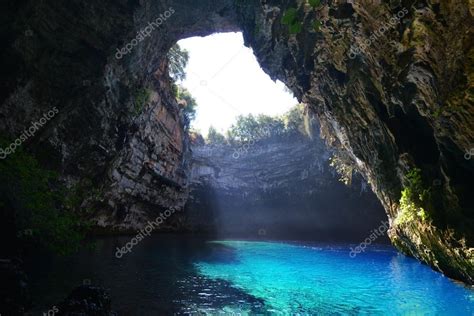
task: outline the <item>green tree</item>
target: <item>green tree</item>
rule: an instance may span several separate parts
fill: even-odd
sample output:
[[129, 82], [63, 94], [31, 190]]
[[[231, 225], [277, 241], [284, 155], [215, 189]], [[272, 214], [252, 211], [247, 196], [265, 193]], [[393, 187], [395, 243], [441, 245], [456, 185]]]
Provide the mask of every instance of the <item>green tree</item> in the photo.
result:
[[183, 49], [176, 43], [168, 52], [169, 68], [169, 73], [171, 77], [174, 81], [180, 81], [184, 80], [186, 76], [185, 69], [189, 60], [189, 53], [187, 50]]
[[185, 88], [181, 86], [178, 86], [177, 95], [176, 99], [177, 97], [178, 103], [179, 103], [183, 106], [183, 110], [188, 120], [191, 121], [195, 119], [196, 113], [197, 102], [196, 101], [189, 91]]
[[236, 137], [231, 129], [228, 129], [225, 134], [225, 138], [226, 138], [228, 143], [231, 145], [235, 145], [237, 141], [236, 142]]
[[283, 120], [279, 117], [274, 117], [261, 114], [257, 116], [258, 127], [258, 131], [259, 139], [262, 139], [276, 137], [284, 134], [285, 130], [285, 126]]
[[208, 129], [207, 142], [209, 144], [225, 144], [226, 140], [224, 136], [220, 133], [212, 126]]
[[298, 104], [283, 115], [283, 120], [285, 124], [286, 134], [290, 135], [299, 134], [297, 133], [305, 134], [304, 121], [304, 107], [302, 104]]
[[259, 126], [258, 122], [255, 117], [251, 114], [247, 115], [248, 116], [239, 115], [235, 124], [232, 125], [230, 129], [232, 134], [236, 141], [240, 141], [240, 142], [257, 139], [258, 137]]
[[305, 109], [303, 104], [297, 105], [281, 116], [274, 117], [261, 114], [255, 117], [251, 114], [244, 116], [241, 114], [227, 132], [227, 139], [230, 144], [252, 140], [256, 141], [278, 137], [285, 137], [297, 135], [307, 135], [307, 128], [305, 128]]
[[[169, 73], [171, 78], [175, 81], [182, 81], [185, 79], [186, 75], [185, 69], [189, 60], [189, 54], [186, 50], [181, 48], [177, 43], [168, 51], [169, 69]], [[173, 82], [172, 86], [172, 90], [179, 104], [183, 106], [183, 110], [188, 122], [186, 124], [189, 128], [189, 123], [195, 119], [197, 103], [189, 91], [182, 86], [181, 86]]]

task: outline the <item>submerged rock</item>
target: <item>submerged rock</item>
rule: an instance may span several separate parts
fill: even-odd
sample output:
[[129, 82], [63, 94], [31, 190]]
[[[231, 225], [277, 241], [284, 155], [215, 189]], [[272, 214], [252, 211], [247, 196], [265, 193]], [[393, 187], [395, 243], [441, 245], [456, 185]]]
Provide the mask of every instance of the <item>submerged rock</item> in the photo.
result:
[[13, 260], [9, 259], [0, 259], [0, 277], [1, 281], [0, 292], [0, 314], [5, 315], [22, 315], [31, 308], [32, 303], [31, 296], [28, 284], [28, 279], [21, 266], [20, 262], [16, 259]]
[[113, 316], [118, 314], [111, 311], [111, 300], [106, 290], [102, 288], [98, 287], [82, 285], [74, 289], [68, 297], [63, 302], [59, 304], [56, 311], [57, 315], [74, 316]]

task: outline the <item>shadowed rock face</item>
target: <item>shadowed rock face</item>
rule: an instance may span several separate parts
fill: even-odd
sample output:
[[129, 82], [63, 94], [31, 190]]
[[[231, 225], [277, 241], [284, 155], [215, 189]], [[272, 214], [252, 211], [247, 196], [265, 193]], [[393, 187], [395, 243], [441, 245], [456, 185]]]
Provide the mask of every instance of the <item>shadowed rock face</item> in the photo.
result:
[[[193, 145], [190, 181], [190, 195], [185, 210], [187, 217], [186, 226], [191, 230], [215, 234], [220, 238], [238, 237], [251, 238], [309, 239], [316, 240], [362, 242], [376, 229], [388, 222], [382, 207], [365, 182], [359, 177], [354, 177], [349, 188], [339, 181], [339, 176], [329, 164], [330, 153], [317, 134], [313, 139], [294, 135], [290, 137], [253, 142], [239, 146], [219, 145]], [[377, 243], [386, 242], [386, 229], [382, 228]]]
[[[273, 78], [284, 81], [300, 100], [307, 103], [320, 120], [322, 133], [327, 142], [345, 152], [368, 182], [384, 207], [391, 221], [390, 239], [400, 249], [450, 276], [473, 283], [473, 196], [470, 189], [474, 171], [474, 157], [465, 154], [474, 146], [472, 17], [468, 1], [359, 1], [354, 4], [326, 0], [317, 11], [301, 5], [301, 1], [198, 1], [52, 1], [11, 1], [2, 5], [1, 15], [6, 27], [0, 30], [3, 45], [0, 103], [1, 131], [14, 139], [55, 105], [60, 112], [26, 142], [47, 165], [59, 171], [70, 184], [87, 179], [103, 194], [84, 202], [96, 208], [98, 223], [105, 228], [122, 230], [141, 227], [146, 219], [153, 219], [160, 210], [184, 204], [189, 193], [185, 185], [190, 159], [184, 119], [172, 95], [166, 68], [166, 52], [179, 39], [221, 31], [242, 31], [247, 45], [252, 47], [262, 68]], [[421, 170], [424, 189], [431, 192], [429, 201], [424, 201], [429, 218], [424, 220], [417, 215], [409, 223], [397, 220], [403, 213], [399, 204], [407, 173], [416, 168]], [[161, 19], [162, 23], [121, 58], [116, 58], [117, 50], [138, 37], [137, 33], [171, 9], [175, 12]], [[299, 6], [297, 19], [303, 23], [301, 32], [292, 36], [280, 22], [284, 9]], [[319, 31], [312, 30], [315, 18], [323, 23]], [[166, 223], [179, 228], [182, 217]]]

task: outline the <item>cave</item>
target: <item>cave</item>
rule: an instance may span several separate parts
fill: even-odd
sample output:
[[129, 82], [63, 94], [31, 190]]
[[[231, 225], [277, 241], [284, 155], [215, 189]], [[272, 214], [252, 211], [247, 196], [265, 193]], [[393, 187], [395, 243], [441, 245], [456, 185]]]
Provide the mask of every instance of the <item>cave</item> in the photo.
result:
[[[47, 311], [66, 315], [91, 314], [96, 305], [108, 316], [112, 305], [121, 306], [119, 314], [136, 315], [242, 312], [253, 314], [269, 312], [338, 313], [386, 312], [395, 305], [398, 313], [472, 314], [472, 286], [474, 277], [472, 177], [474, 173], [472, 15], [468, 2], [410, 1], [267, 1], [223, 1], [145, 0], [44, 2], [26, 0], [5, 2], [0, 13], [5, 26], [0, 32], [4, 45], [0, 83], [0, 142], [2, 243], [1, 276], [9, 282], [3, 296], [6, 316], [26, 313], [32, 309], [31, 299], [26, 298], [25, 272], [42, 270], [32, 275], [32, 292], [41, 292], [41, 281], [52, 285], [59, 267], [77, 272], [69, 281], [83, 284]], [[181, 39], [227, 32], [242, 32], [245, 45], [252, 49], [262, 70], [273, 80], [281, 80], [304, 106], [312, 139], [255, 143], [258, 149], [237, 160], [230, 157], [228, 148], [195, 142], [188, 132], [189, 123], [176, 96], [174, 83], [169, 74], [169, 51]], [[379, 272], [363, 273], [373, 259], [390, 267], [388, 280], [396, 280], [401, 270], [431, 282], [446, 282], [446, 289], [433, 288], [432, 297], [440, 297], [440, 303], [403, 305], [401, 291], [417, 289], [395, 283], [372, 294], [394, 298], [379, 306], [350, 300], [359, 295], [350, 282], [372, 285]], [[144, 242], [131, 253], [118, 255], [81, 248], [82, 256], [55, 257], [49, 262], [37, 259], [53, 250], [63, 252], [63, 237], [80, 238], [68, 228], [88, 229], [87, 238], [101, 237], [97, 247], [112, 253], [137, 233]], [[391, 245], [365, 252], [355, 247], [384, 223]], [[346, 189], [333, 175], [327, 160], [332, 152], [351, 175], [354, 186]], [[304, 271], [315, 283], [305, 283], [305, 278], [280, 263], [286, 258], [302, 259]], [[145, 296], [154, 295], [154, 306], [119, 294], [127, 285]], [[306, 244], [301, 249], [292, 243], [264, 242], [268, 239], [332, 241], [347, 244]], [[231, 240], [220, 242], [204, 240], [198, 233], [218, 237], [250, 238], [260, 242]], [[155, 280], [170, 291], [141, 292]], [[95, 267], [96, 275], [85, 276], [75, 270], [78, 265]], [[324, 222], [311, 211], [317, 203], [323, 204]], [[146, 274], [159, 262], [168, 274]], [[141, 282], [133, 282], [124, 276], [135, 270]], [[259, 209], [250, 225], [245, 211]], [[66, 284], [53, 291], [70, 293], [73, 285]], [[216, 217], [216, 200], [227, 210]], [[54, 249], [41, 249], [40, 243], [52, 243]], [[43, 302], [58, 302], [58, 297], [47, 298], [47, 290]], [[338, 283], [331, 283], [326, 275], [337, 275]], [[360, 193], [361, 186], [370, 186], [372, 192]], [[276, 281], [271, 268], [284, 276]], [[112, 303], [104, 288], [112, 287]], [[255, 173], [265, 180], [260, 183], [251, 177]], [[457, 302], [447, 307], [441, 298]], [[229, 274], [229, 267], [244, 278]], [[296, 292], [299, 283], [307, 292]], [[119, 269], [121, 259], [128, 269]], [[277, 218], [270, 226], [266, 218]], [[193, 272], [189, 279], [180, 274]], [[279, 184], [269, 189], [267, 182]], [[258, 166], [264, 160], [271, 166]], [[150, 226], [156, 233], [148, 236]], [[353, 269], [360, 274], [346, 274]]]

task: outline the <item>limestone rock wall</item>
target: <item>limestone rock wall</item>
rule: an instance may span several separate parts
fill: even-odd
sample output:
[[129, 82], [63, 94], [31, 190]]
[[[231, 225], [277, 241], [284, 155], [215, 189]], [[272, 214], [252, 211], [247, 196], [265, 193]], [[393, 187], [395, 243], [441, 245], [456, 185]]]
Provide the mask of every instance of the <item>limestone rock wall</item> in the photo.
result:
[[[249, 144], [240, 150], [239, 146], [219, 145], [193, 145], [189, 190], [190, 195], [186, 205], [186, 227], [192, 231], [213, 233], [222, 238], [229, 237], [300, 239], [361, 242], [387, 220], [384, 210], [364, 180], [355, 176], [349, 188], [339, 181], [339, 176], [329, 164], [330, 153], [316, 134], [314, 139], [297, 136], [282, 139], [266, 140]], [[387, 238], [381, 237], [377, 242], [386, 242]]]

